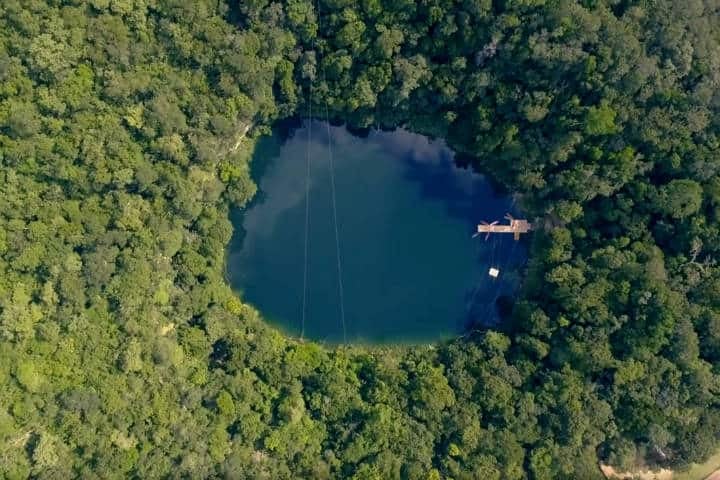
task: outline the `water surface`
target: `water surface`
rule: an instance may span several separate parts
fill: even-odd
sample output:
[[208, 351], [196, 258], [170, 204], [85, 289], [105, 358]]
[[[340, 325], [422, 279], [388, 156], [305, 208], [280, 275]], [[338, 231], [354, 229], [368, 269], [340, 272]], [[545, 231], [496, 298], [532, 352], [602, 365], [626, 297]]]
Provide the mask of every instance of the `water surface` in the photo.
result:
[[[491, 324], [498, 321], [495, 303], [499, 296], [513, 292], [518, 282], [518, 270], [525, 260], [525, 248], [509, 236], [471, 238], [478, 222], [500, 220], [513, 206], [510, 197], [497, 194], [483, 176], [454, 166], [453, 153], [442, 143], [400, 129], [392, 132], [372, 131], [360, 138], [341, 128], [313, 120], [261, 140], [253, 159], [260, 193], [246, 211], [233, 212], [235, 231], [229, 250], [227, 271], [231, 285], [250, 303], [256, 306], [267, 320], [292, 335], [328, 342], [427, 342], [459, 334], [471, 324]], [[344, 323], [341, 306], [329, 158], [333, 152], [337, 221], [344, 300]], [[307, 256], [306, 308], [303, 322], [303, 290], [305, 265], [306, 173], [308, 154], [310, 158], [310, 193]], [[490, 266], [502, 271], [496, 280], [487, 275]]]

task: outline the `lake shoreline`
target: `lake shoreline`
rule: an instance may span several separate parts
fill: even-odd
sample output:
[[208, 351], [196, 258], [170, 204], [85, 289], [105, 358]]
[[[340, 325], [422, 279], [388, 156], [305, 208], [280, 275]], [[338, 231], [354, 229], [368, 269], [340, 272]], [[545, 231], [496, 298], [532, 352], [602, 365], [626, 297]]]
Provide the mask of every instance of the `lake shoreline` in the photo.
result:
[[[524, 267], [526, 245], [507, 237], [471, 238], [477, 222], [499, 219], [514, 208], [513, 199], [499, 195], [486, 177], [456, 165], [454, 154], [441, 140], [433, 140], [399, 129], [387, 133], [369, 128], [361, 138], [344, 128], [295, 118], [281, 123], [271, 137], [260, 138], [252, 162], [253, 179], [258, 185], [258, 192], [244, 210], [228, 209], [234, 231], [226, 255], [225, 275], [229, 285], [287, 336], [307, 338], [327, 345], [351, 343], [361, 345], [418, 345], [449, 341], [480, 329], [503, 330], [496, 302], [512, 294], [519, 285], [517, 270]], [[305, 168], [308, 154], [311, 158], [311, 195], [306, 292], [306, 322], [302, 323], [302, 266]], [[341, 319], [332, 230], [339, 228], [343, 277], [346, 284], [345, 326]], [[328, 163], [331, 150], [336, 164], [338, 227], [332, 226]], [[488, 276], [488, 268], [497, 268], [502, 274], [496, 282]]]

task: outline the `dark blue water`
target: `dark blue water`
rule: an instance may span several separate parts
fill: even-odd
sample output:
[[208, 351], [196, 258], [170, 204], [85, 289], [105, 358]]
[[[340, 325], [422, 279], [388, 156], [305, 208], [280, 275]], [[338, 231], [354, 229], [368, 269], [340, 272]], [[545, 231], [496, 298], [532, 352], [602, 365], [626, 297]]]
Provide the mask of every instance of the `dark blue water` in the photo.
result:
[[[328, 135], [327, 124], [314, 121], [261, 140], [253, 160], [258, 177], [259, 195], [246, 211], [234, 212], [235, 233], [228, 254], [228, 274], [231, 285], [270, 322], [292, 335], [328, 342], [426, 342], [457, 335], [473, 324], [489, 325], [498, 322], [497, 298], [515, 291], [526, 255], [522, 242], [515, 242], [510, 235], [471, 238], [478, 222], [499, 220], [514, 208], [511, 198], [497, 194], [483, 176], [454, 166], [453, 153], [443, 143], [401, 130], [390, 132], [373, 131], [363, 138], [350, 134], [344, 127], [331, 127]], [[303, 325], [303, 290], [305, 239], [305, 205], [306, 158], [309, 153], [311, 163], [305, 320]], [[331, 149], [334, 161], [337, 221], [344, 299], [344, 323], [340, 302], [340, 288], [332, 204], [329, 158]], [[490, 267], [501, 269], [497, 280], [487, 274]]]

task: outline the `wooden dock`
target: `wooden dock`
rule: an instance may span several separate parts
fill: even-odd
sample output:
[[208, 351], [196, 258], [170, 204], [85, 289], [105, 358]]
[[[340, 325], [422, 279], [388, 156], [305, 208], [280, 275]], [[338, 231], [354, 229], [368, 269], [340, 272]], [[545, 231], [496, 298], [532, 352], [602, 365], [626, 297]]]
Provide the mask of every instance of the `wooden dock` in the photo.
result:
[[486, 233], [486, 240], [491, 233], [512, 233], [515, 240], [519, 240], [521, 234], [527, 233], [532, 230], [532, 224], [524, 219], [515, 219], [508, 214], [504, 217], [511, 222], [507, 225], [498, 225], [498, 221], [491, 223], [482, 223], [477, 226], [477, 234]]

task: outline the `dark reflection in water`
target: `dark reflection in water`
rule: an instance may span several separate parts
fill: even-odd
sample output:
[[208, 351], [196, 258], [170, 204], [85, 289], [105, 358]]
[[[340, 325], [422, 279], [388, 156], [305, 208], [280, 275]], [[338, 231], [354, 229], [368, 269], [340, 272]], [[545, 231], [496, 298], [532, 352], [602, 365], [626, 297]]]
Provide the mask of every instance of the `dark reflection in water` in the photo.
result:
[[[348, 341], [387, 342], [423, 342], [456, 335], [472, 324], [492, 324], [498, 321], [496, 302], [501, 295], [511, 294], [519, 284], [518, 272], [526, 257], [525, 247], [510, 236], [471, 239], [477, 222], [499, 220], [514, 207], [509, 197], [497, 195], [485, 177], [455, 166], [452, 152], [442, 143], [400, 129], [392, 132], [370, 131], [362, 138], [350, 134], [344, 127], [330, 127], [330, 144], [326, 123], [314, 121], [304, 123], [260, 142], [253, 162], [261, 193], [246, 211], [233, 213], [235, 232], [228, 254], [228, 275], [232, 285], [270, 321], [291, 334], [333, 343], [343, 340], [329, 170], [329, 146], [333, 153], [346, 315], [345, 329]], [[302, 322], [305, 221], [306, 155], [311, 157], [311, 189], [308, 255], [307, 305], [304, 328]], [[490, 266], [502, 271], [496, 280], [488, 275]]]

